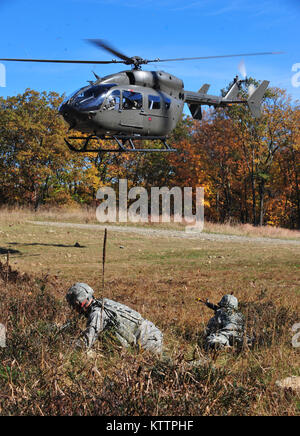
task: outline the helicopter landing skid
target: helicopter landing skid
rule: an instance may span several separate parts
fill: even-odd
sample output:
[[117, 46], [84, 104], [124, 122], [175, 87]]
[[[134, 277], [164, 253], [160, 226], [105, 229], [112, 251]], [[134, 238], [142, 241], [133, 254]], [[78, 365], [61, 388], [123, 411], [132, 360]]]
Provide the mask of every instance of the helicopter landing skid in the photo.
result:
[[[86, 137], [69, 137], [64, 139], [69, 149], [74, 152], [81, 153], [103, 153], [110, 152], [108, 153], [117, 152], [176, 152], [177, 150], [170, 147], [167, 143], [165, 137], [135, 136], [116, 135], [112, 136], [104, 136], [100, 137], [93, 135]], [[91, 140], [105, 140], [116, 141], [118, 148], [112, 148], [108, 149], [104, 148], [87, 148]], [[158, 140], [162, 142], [164, 148], [136, 148], [134, 144], [133, 140], [146, 140], [151, 141]], [[83, 141], [82, 147], [77, 148], [68, 141], [70, 140], [78, 140]], [[128, 141], [129, 146], [125, 146]]]

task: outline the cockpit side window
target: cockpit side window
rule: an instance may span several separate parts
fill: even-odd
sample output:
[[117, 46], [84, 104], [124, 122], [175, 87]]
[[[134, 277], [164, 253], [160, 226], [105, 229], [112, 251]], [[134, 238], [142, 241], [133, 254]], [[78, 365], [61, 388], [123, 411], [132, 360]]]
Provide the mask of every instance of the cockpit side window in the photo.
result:
[[125, 89], [122, 93], [122, 109], [127, 110], [142, 109], [143, 105], [143, 98], [141, 93], [139, 93], [132, 91], [125, 91]]
[[160, 96], [149, 95], [148, 98], [148, 109], [153, 110], [162, 108], [161, 107], [161, 101]]
[[116, 90], [109, 93], [108, 94], [103, 105], [103, 109], [106, 110], [117, 110], [117, 112], [120, 108], [120, 98], [121, 100], [120, 91], [118, 90]]

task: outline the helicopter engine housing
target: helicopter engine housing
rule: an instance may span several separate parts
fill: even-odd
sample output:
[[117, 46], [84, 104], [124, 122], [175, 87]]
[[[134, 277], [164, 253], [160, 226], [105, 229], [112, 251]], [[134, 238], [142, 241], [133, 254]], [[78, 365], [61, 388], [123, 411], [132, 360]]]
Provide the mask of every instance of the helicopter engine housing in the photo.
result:
[[170, 74], [163, 71], [153, 71], [133, 70], [129, 70], [110, 75], [103, 78], [98, 83], [104, 84], [109, 83], [117, 83], [120, 85], [133, 85], [147, 87], [162, 91], [179, 98], [179, 93], [183, 95], [184, 84], [182, 80]]

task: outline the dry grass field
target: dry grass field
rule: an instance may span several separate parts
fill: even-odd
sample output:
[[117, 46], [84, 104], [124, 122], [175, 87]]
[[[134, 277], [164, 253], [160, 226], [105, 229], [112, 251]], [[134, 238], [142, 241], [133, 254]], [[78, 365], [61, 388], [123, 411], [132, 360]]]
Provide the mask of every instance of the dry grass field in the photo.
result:
[[[107, 415], [144, 416], [152, 415], [185, 416], [214, 415], [298, 415], [300, 410], [300, 397], [290, 391], [279, 391], [275, 381], [293, 375], [300, 376], [300, 349], [292, 346], [292, 325], [300, 321], [300, 245], [299, 233], [281, 229], [255, 229], [250, 226], [219, 226], [207, 225], [206, 232], [252, 236], [253, 240], [211, 240], [116, 232], [108, 226], [108, 234], [104, 294], [102, 290], [102, 256], [103, 228], [98, 229], [45, 226], [27, 222], [36, 220], [87, 223], [96, 223], [92, 211], [45, 211], [34, 215], [28, 210], [0, 210], [0, 322], [7, 327], [7, 347], [0, 349], [0, 415]], [[99, 341], [92, 356], [72, 348], [73, 340], [84, 326], [84, 320], [75, 321], [70, 328], [59, 334], [57, 328], [73, 316], [65, 301], [65, 294], [69, 286], [78, 281], [84, 281], [95, 289], [96, 297], [106, 296], [130, 306], [152, 321], [163, 331], [165, 347], [164, 360], [133, 349], [122, 349], [106, 335]], [[256, 331], [257, 341], [254, 347], [237, 352], [233, 350], [208, 354], [203, 351], [203, 330], [213, 312], [196, 301], [196, 297], [207, 298], [216, 303], [223, 294], [232, 292], [238, 297], [241, 309], [246, 316], [248, 329]], [[281, 243], [256, 241], [255, 236], [282, 239]], [[7, 251], [9, 251], [9, 272], [7, 268]], [[299, 242], [291, 244], [290, 238]]]
[[[2, 207], [0, 210], [1, 224], [19, 224], [23, 222], [35, 220], [40, 221], [45, 221], [93, 224], [99, 224], [97, 220], [94, 207], [84, 207], [70, 208], [41, 207], [35, 214], [31, 209], [24, 207]], [[255, 227], [249, 224], [230, 223], [222, 224], [218, 224], [209, 222], [205, 222], [204, 229], [204, 233], [213, 234], [221, 234], [252, 237], [261, 237], [277, 239], [277, 238], [286, 239], [300, 240], [300, 231], [281, 228], [271, 226]], [[173, 222], [169, 223], [165, 222], [155, 223], [128, 223], [117, 224], [126, 227], [142, 227], [146, 229], [163, 229], [184, 231], [185, 227], [184, 224]], [[107, 223], [108, 228], [111, 223]]]

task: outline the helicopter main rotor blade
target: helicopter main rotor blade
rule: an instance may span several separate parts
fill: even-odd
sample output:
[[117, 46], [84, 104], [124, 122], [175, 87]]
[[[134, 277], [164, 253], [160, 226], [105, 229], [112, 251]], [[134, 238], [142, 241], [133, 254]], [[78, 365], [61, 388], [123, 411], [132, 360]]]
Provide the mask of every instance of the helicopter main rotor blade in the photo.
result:
[[119, 51], [114, 48], [103, 40], [99, 39], [87, 39], [88, 42], [109, 52], [121, 59], [122, 59], [127, 63], [133, 63], [133, 59], [125, 55]]
[[53, 63], [60, 63], [81, 64], [105, 64], [120, 63], [124, 63], [121, 61], [114, 60], [108, 61], [88, 60], [61, 60], [53, 59], [49, 60], [43, 59], [20, 59], [4, 58], [0, 58], [0, 61], [4, 61], [23, 62], [32, 62]]
[[211, 59], [224, 58], [238, 57], [281, 54], [284, 52], [264, 52], [241, 54], [220, 55], [214, 56], [189, 57], [185, 58], [160, 59], [158, 58], [150, 60], [139, 58], [141, 57], [129, 57], [118, 51], [102, 40], [98, 39], [88, 39], [87, 41], [110, 52], [122, 60], [118, 60], [114, 59], [109, 61], [89, 60], [69, 60], [47, 59], [35, 59], [13, 58], [0, 58], [0, 61], [21, 62], [55, 63], [76, 64], [119, 64], [124, 63], [128, 65], [134, 65], [137, 67], [143, 64], [163, 62], [180, 61]]
[[148, 63], [156, 62], [160, 62], [181, 61], [191, 60], [208, 59], [227, 58], [234, 57], [249, 56], [268, 55], [283, 54], [283, 52], [260, 52], [258, 53], [237, 54], [223, 55], [210, 56], [194, 57], [182, 58], [164, 59], [160, 59], [148, 60]]

